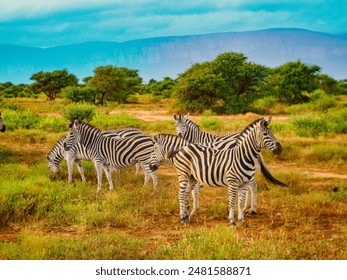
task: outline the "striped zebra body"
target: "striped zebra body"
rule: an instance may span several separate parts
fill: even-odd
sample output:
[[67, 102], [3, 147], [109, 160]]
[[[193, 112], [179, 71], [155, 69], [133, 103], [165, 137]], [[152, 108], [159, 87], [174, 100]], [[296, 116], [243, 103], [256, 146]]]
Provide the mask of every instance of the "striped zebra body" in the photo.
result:
[[[280, 144], [268, 127], [271, 117], [267, 122], [262, 118], [252, 123], [244, 129], [236, 140], [235, 147], [230, 149], [218, 150], [196, 144], [191, 144], [182, 148], [178, 151], [171, 152], [169, 156], [173, 158], [173, 162], [177, 170], [179, 183], [179, 192], [180, 214], [182, 222], [186, 224], [189, 220], [187, 213], [186, 198], [186, 194], [191, 191], [197, 182], [211, 186], [221, 187], [228, 186], [229, 202], [229, 218], [232, 225], [236, 224], [234, 216], [237, 193], [239, 189], [239, 201], [243, 202], [247, 184], [253, 180], [256, 164], [259, 159], [261, 149], [269, 149], [275, 154], [281, 154], [282, 148]], [[238, 218], [244, 225], [244, 217], [239, 203]]]
[[0, 132], [5, 132], [6, 128], [6, 127], [3, 122], [1, 115], [1, 111], [0, 113]]
[[[234, 147], [236, 138], [239, 136], [240, 132], [234, 132], [224, 135], [214, 135], [200, 130], [200, 127], [188, 118], [189, 114], [185, 115], [179, 115], [173, 114], [173, 117], [176, 121], [176, 130], [177, 134], [187, 139], [193, 143], [202, 144], [211, 147], [215, 149], [228, 149]], [[245, 213], [256, 214], [257, 212], [257, 184], [254, 177], [249, 184], [246, 200], [246, 204], [242, 206]], [[266, 167], [261, 154], [260, 154], [258, 163], [256, 163], [256, 169], [260, 169], [261, 172], [264, 176], [267, 181], [275, 185], [282, 186], [286, 186], [286, 184], [282, 183], [272, 176]]]
[[[115, 168], [125, 168], [139, 162], [145, 171], [145, 184], [147, 184], [150, 178], [148, 177], [152, 177], [155, 191], [157, 188], [157, 176], [156, 172], [152, 172], [149, 167], [149, 161], [151, 152], [152, 152], [154, 143], [151, 137], [143, 135], [132, 137], [123, 138], [116, 140], [110, 137], [103, 136], [100, 130], [89, 124], [75, 120], [72, 124], [64, 146], [66, 151], [79, 142], [93, 155], [93, 161], [97, 170], [98, 184], [97, 192], [101, 191], [102, 185], [102, 175], [101, 170], [103, 166], [107, 167], [111, 166]], [[113, 184], [110, 183], [110, 189], [113, 189]]]

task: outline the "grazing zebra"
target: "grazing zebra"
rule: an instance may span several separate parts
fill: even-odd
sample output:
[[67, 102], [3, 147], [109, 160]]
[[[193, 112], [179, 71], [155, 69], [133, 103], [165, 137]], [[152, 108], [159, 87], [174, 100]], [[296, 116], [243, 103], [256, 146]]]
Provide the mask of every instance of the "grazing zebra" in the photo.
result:
[[48, 167], [51, 173], [52, 174], [56, 173], [60, 171], [60, 163], [64, 158], [67, 162], [68, 172], [68, 183], [72, 183], [72, 178], [73, 164], [75, 163], [81, 176], [82, 181], [86, 181], [82, 165], [81, 160], [90, 160], [91, 156], [82, 145], [78, 143], [77, 145], [73, 147], [70, 151], [66, 152], [64, 149], [64, 144], [67, 137], [61, 137], [48, 154], [47, 153], [46, 159], [48, 162]]
[[[145, 172], [145, 180], [144, 184], [147, 184], [151, 176], [152, 177], [154, 190], [157, 190], [157, 176], [156, 171], [152, 172], [149, 167], [150, 154], [152, 153], [154, 143], [151, 137], [143, 135], [132, 137], [123, 138], [116, 140], [110, 137], [103, 136], [100, 130], [91, 125], [78, 120], [75, 120], [70, 126], [70, 130], [63, 148], [67, 151], [80, 142], [93, 156], [93, 161], [96, 168], [98, 183], [97, 192], [100, 192], [102, 188], [102, 170], [103, 166], [107, 167], [111, 166], [114, 168], [124, 168], [132, 165], [138, 162], [140, 163]], [[113, 189], [113, 184], [110, 184], [110, 189]]]
[[2, 120], [1, 113], [0, 111], [0, 132], [5, 132], [6, 128], [6, 127], [3, 122]]
[[[179, 186], [179, 193], [180, 215], [182, 223], [187, 223], [189, 220], [187, 212], [187, 193], [195, 186], [197, 182], [211, 186], [217, 187], [227, 186], [229, 197], [229, 218], [231, 225], [235, 225], [235, 219], [234, 215], [236, 202], [236, 195], [240, 187], [240, 201], [244, 200], [246, 185], [254, 176], [256, 163], [258, 162], [261, 149], [268, 149], [278, 156], [282, 151], [282, 147], [272, 132], [268, 127], [271, 121], [271, 116], [267, 121], [262, 118], [255, 121], [246, 127], [239, 135], [236, 140], [234, 148], [228, 149], [218, 150], [196, 144], [192, 144], [185, 146], [179, 150], [171, 151], [167, 157], [172, 158], [178, 174]], [[239, 203], [238, 216], [238, 220], [245, 225], [244, 216]]]
[[[78, 143], [71, 149], [67, 152], [64, 148], [66, 137], [61, 137], [58, 141], [47, 155], [46, 159], [48, 162], [48, 168], [52, 174], [59, 172], [60, 168], [60, 162], [64, 159], [66, 160], [68, 169], [68, 183], [72, 183], [73, 168], [73, 164], [75, 163], [81, 176], [82, 182], [86, 181], [82, 164], [81, 160], [92, 161], [92, 155], [88, 152], [84, 146]], [[121, 129], [102, 131], [102, 135], [114, 138], [115, 139], [119, 139], [123, 137], [132, 137], [138, 135], [145, 135], [141, 130], [133, 128], [121, 128]], [[136, 174], [138, 174], [141, 166], [139, 163], [136, 163]], [[115, 169], [118, 179], [120, 170], [119, 169]], [[107, 178], [107, 171], [108, 170], [104, 169]]]
[[[200, 130], [200, 127], [188, 118], [189, 112], [186, 116], [173, 114], [173, 117], [176, 121], [176, 133], [186, 139], [194, 143], [206, 145], [213, 148], [218, 149], [223, 149], [232, 148], [235, 144], [235, 139], [239, 136], [240, 132], [233, 132], [228, 134], [222, 135], [214, 135]], [[246, 204], [244, 208], [244, 213], [257, 214], [257, 183], [253, 179], [250, 183], [247, 194]], [[259, 165], [257, 165], [257, 169], [260, 169], [266, 180], [270, 183], [280, 186], [286, 186], [286, 185], [273, 177], [266, 167], [261, 155], [260, 153], [259, 161]]]

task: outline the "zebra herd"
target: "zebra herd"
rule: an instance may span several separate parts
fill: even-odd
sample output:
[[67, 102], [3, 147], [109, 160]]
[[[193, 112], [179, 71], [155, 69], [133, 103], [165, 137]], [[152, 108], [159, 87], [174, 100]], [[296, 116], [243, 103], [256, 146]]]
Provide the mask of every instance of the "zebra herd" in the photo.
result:
[[[179, 185], [179, 205], [181, 222], [186, 224], [197, 211], [199, 198], [199, 189], [204, 185], [219, 187], [228, 186], [229, 204], [229, 218], [231, 226], [236, 224], [234, 215], [236, 203], [238, 197], [238, 220], [245, 225], [244, 213], [256, 214], [256, 196], [257, 184], [254, 177], [255, 170], [259, 169], [267, 180], [275, 185], [284, 186], [286, 185], [274, 178], [265, 166], [261, 153], [261, 149], [268, 149], [278, 156], [282, 151], [282, 147], [269, 127], [271, 117], [267, 120], [261, 118], [253, 122], [242, 131], [220, 136], [210, 134], [200, 130], [200, 127], [189, 119], [189, 115], [179, 115], [173, 114], [176, 124], [176, 134], [159, 134], [152, 137], [135, 128], [102, 131], [92, 125], [79, 120], [71, 121], [68, 136], [60, 138], [46, 157], [51, 174], [59, 171], [59, 164], [64, 158], [67, 162], [68, 170], [68, 182], [72, 183], [72, 169], [75, 162], [83, 181], [85, 181], [81, 160], [88, 160], [94, 163], [97, 176], [97, 193], [102, 190], [102, 170], [106, 175], [110, 190], [114, 189], [112, 178], [113, 169], [119, 179], [119, 170], [136, 164], [138, 173], [139, 167], [144, 168], [145, 186], [152, 177], [154, 191], [157, 191], [157, 170], [162, 162], [166, 160], [171, 161], [177, 170]], [[188, 214], [190, 192], [193, 199], [193, 208], [189, 216]]]

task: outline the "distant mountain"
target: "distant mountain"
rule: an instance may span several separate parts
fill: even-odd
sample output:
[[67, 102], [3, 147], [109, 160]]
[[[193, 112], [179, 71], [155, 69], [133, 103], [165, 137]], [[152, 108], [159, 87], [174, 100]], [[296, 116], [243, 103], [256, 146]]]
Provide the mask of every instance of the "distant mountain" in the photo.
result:
[[93, 70], [98, 66], [111, 64], [140, 70], [140, 75], [146, 81], [152, 78], [159, 80], [166, 76], [174, 78], [188, 68], [194, 63], [213, 60], [218, 54], [229, 51], [241, 52], [245, 54], [250, 61], [272, 67], [278, 66], [289, 61], [295, 61], [299, 59], [305, 63], [318, 65], [322, 68], [321, 72], [329, 75], [337, 79], [347, 78], [347, 39], [344, 34], [334, 35], [299, 29], [269, 29], [260, 31], [217, 33], [213, 34], [154, 38], [129, 41], [120, 43], [114, 42], [88, 42], [80, 44], [62, 46], [47, 48], [37, 48], [0, 44], [0, 82], [10, 81], [14, 83], [28, 83], [31, 75], [40, 71], [49, 71], [66, 68], [69, 72], [75, 74], [81, 79], [87, 76], [93, 75]]

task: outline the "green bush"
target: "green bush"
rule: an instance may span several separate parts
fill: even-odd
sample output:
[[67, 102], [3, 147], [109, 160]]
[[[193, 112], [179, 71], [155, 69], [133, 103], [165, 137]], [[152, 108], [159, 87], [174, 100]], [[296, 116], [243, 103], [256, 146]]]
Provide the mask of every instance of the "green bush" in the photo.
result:
[[38, 128], [42, 117], [39, 116], [26, 109], [21, 111], [6, 110], [6, 109], [2, 111], [2, 115], [3, 119], [6, 119], [6, 126], [7, 130], [12, 131], [15, 129], [23, 128], [26, 129]]
[[347, 133], [347, 109], [343, 108], [342, 110], [332, 109], [328, 110], [325, 114], [309, 114], [301, 116], [297, 116], [293, 117], [291, 121], [293, 124], [296, 131], [297, 135], [304, 137], [316, 137], [320, 135], [324, 135], [328, 133]]
[[82, 120], [89, 122], [90, 121], [94, 118], [95, 114], [95, 110], [96, 106], [92, 105], [80, 105], [72, 104], [70, 105], [69, 105], [65, 108], [64, 113], [65, 118], [69, 120], [73, 120], [77, 119]]

